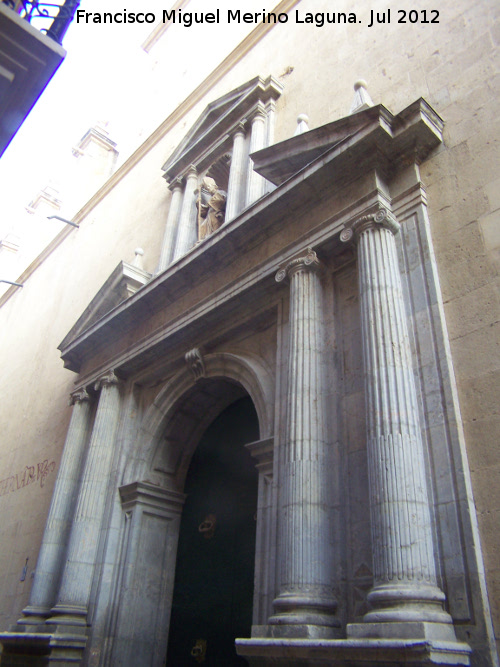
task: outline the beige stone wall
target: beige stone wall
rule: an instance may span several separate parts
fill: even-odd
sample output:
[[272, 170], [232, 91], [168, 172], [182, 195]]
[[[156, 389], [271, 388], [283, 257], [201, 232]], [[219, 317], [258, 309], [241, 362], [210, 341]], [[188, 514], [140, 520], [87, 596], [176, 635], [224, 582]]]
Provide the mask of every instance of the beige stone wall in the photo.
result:
[[[446, 124], [444, 145], [422, 165], [421, 174], [428, 196], [430, 218], [452, 350], [483, 548], [491, 603], [498, 635], [500, 628], [500, 538], [498, 530], [500, 511], [500, 466], [498, 402], [500, 357], [498, 349], [500, 238], [498, 230], [500, 170], [498, 143], [498, 77], [494, 77], [500, 30], [499, 4], [493, 1], [445, 0], [439, 4], [440, 24], [425, 25], [397, 24], [397, 9], [392, 10], [391, 23], [368, 28], [369, 10], [359, 10], [360, 24], [314, 26], [298, 25], [292, 20], [273, 29], [201, 97], [178, 122], [166, 124], [114, 178], [115, 186], [83, 216], [80, 224], [0, 310], [0, 348], [4, 354], [0, 378], [1, 476], [3, 480], [45, 460], [58, 464], [70, 411], [65, 404], [75, 376], [62, 368], [56, 347], [121, 258], [130, 261], [136, 246], [145, 248], [145, 268], [154, 271], [168, 208], [168, 193], [159, 168], [208, 103], [258, 74], [278, 76], [285, 86], [276, 115], [276, 141], [292, 136], [298, 113], [308, 113], [312, 128], [348, 114], [355, 79], [366, 78], [374, 103], [382, 103], [396, 114], [421, 95], [440, 113]], [[39, 482], [0, 495], [0, 624], [4, 627], [16, 620], [29, 595], [30, 581], [18, 582], [27, 556], [30, 570], [34, 567], [56, 472], [48, 474], [43, 488]], [[300, 13], [331, 10], [331, 3], [305, 0], [296, 5]], [[335, 11], [352, 11], [354, 6], [345, 0], [336, 3]], [[428, 3], [418, 0], [411, 8], [431, 10]], [[386, 10], [386, 4], [376, 1], [371, 5], [375, 12]]]

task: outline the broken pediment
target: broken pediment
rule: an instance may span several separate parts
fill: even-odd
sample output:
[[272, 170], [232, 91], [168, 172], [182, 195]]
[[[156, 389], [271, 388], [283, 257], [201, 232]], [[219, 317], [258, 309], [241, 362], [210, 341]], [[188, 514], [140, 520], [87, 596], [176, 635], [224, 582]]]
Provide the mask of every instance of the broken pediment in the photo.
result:
[[114, 270], [61, 343], [58, 349], [63, 350], [82, 333], [96, 323], [117, 306], [137, 292], [138, 289], [148, 283], [152, 275], [139, 266], [121, 261]]
[[238, 123], [246, 120], [259, 103], [265, 105], [277, 99], [281, 94], [283, 87], [277, 80], [270, 76], [266, 79], [259, 76], [241, 86], [209, 104], [175, 151], [163, 166], [164, 176], [169, 182], [183, 175], [191, 164], [196, 164], [198, 171], [208, 167], [213, 160], [214, 154], [222, 154], [226, 148], [225, 143], [230, 141], [229, 133], [236, 127]]
[[355, 144], [366, 153], [367, 148], [391, 159], [394, 165], [399, 160], [423, 161], [430, 151], [442, 142], [443, 121], [427, 102], [421, 98], [395, 116], [381, 104], [365, 109], [317, 128], [305, 132], [251, 154], [255, 171], [276, 185], [280, 185], [308, 165], [331, 151], [342, 152]]

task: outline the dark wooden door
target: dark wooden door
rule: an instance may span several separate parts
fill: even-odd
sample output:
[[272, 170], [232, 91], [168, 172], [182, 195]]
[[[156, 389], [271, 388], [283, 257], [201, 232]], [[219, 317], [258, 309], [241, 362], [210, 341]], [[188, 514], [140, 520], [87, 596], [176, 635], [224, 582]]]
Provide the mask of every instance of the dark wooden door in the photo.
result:
[[253, 596], [257, 494], [257, 474], [255, 462], [242, 445], [259, 439], [257, 415], [250, 399], [244, 398], [229, 406], [208, 428], [193, 456], [188, 473], [185, 488], [187, 497], [183, 512], [179, 539], [167, 661], [167, 667], [180, 667], [197, 665], [225, 667], [248, 664], [244, 659], [236, 655], [234, 641], [236, 637], [250, 637]]

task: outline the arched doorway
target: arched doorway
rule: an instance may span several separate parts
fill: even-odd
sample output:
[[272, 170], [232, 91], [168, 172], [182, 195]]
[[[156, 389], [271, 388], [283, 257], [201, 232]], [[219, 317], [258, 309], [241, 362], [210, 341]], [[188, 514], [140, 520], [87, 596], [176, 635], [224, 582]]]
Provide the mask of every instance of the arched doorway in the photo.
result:
[[259, 439], [259, 427], [257, 415], [252, 400], [248, 396], [231, 404], [208, 427], [192, 457], [185, 483], [186, 500], [183, 511], [177, 553], [176, 572], [170, 624], [167, 667], [180, 667], [199, 664], [210, 666], [227, 666], [247, 664], [245, 660], [237, 656], [234, 647], [234, 638], [251, 635], [258, 477], [254, 460], [242, 445]]

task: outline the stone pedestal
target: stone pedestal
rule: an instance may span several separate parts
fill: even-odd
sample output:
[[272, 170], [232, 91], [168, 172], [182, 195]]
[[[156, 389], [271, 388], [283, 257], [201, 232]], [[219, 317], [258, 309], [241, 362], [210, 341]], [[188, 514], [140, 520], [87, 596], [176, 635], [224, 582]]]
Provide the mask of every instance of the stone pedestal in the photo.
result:
[[198, 186], [198, 180], [196, 168], [193, 165], [189, 170], [187, 175], [177, 232], [173, 262], [185, 254], [196, 244], [198, 238], [198, 234], [196, 218], [195, 197], [195, 192]]
[[438, 586], [434, 558], [433, 531], [427, 490], [424, 453], [405, 308], [394, 235], [399, 232], [399, 224], [384, 208], [365, 216], [346, 226], [340, 237], [345, 242], [357, 238], [367, 417], [367, 443], [374, 578], [374, 585], [367, 598], [374, 608], [364, 616], [363, 623], [348, 625], [348, 638], [423, 638], [456, 642], [451, 616], [443, 608], [445, 596]]
[[293, 260], [275, 276], [278, 283], [288, 277], [290, 281], [289, 350], [286, 436], [282, 464], [279, 542], [279, 559], [281, 564], [280, 591], [274, 602], [274, 614], [269, 620], [271, 636], [306, 637], [332, 637], [339, 623], [335, 616], [336, 602], [333, 595], [332, 513], [329, 492], [328, 470], [330, 461], [326, 419], [325, 390], [324, 334], [322, 292], [317, 255], [309, 248], [306, 255]]
[[415, 667], [435, 667], [468, 666], [470, 662], [470, 648], [468, 644], [409, 639], [388, 640], [366, 639], [315, 640], [309, 639], [266, 639], [236, 639], [236, 650], [239, 655], [246, 657], [252, 667], [263, 667], [279, 665], [286, 667], [303, 667], [309, 665], [331, 667], [400, 667], [408, 665]]
[[44, 623], [56, 601], [60, 577], [63, 567], [79, 486], [80, 472], [83, 464], [89, 432], [91, 408], [89, 395], [82, 389], [73, 393], [70, 400], [73, 408], [57, 479], [36, 568], [29, 604], [23, 611], [24, 617], [17, 622], [24, 625], [35, 625]]
[[274, 443], [273, 437], [245, 444], [245, 447], [256, 461], [256, 467], [259, 474], [258, 490], [255, 565], [252, 636], [259, 635], [259, 626], [266, 624], [271, 611], [275, 588], [275, 573], [276, 557], [275, 553], [276, 531], [276, 517], [273, 511], [273, 498], [274, 492], [273, 483]]
[[99, 402], [89, 446], [89, 451], [85, 467], [72, 528], [66, 564], [63, 574], [57, 603], [52, 610], [52, 617], [46, 622], [57, 625], [86, 626], [88, 606], [92, 584], [112, 462], [120, 408], [119, 381], [112, 371], [100, 378], [96, 384], [96, 390], [100, 390]]

